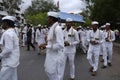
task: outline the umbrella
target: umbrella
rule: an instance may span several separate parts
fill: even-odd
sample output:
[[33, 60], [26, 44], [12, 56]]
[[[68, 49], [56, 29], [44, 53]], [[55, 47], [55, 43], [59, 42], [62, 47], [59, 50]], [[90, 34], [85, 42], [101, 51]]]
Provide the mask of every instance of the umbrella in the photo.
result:
[[83, 16], [82, 15], [74, 14], [67, 13], [63, 12], [59, 12], [59, 18], [64, 21], [68, 18], [70, 18], [75, 22], [79, 22], [84, 23], [86, 21], [83, 20]]

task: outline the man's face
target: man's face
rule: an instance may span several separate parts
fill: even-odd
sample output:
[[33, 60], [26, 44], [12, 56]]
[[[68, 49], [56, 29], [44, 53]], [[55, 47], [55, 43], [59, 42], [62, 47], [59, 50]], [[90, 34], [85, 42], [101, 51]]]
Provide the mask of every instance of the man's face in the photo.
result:
[[47, 18], [48, 26], [51, 26], [52, 25], [52, 21], [51, 17], [48, 16]]
[[92, 25], [93, 30], [94, 29], [97, 29], [97, 25]]
[[67, 27], [71, 27], [72, 23], [71, 22], [67, 22], [66, 25]]
[[110, 26], [108, 25], [106, 25], [106, 30], [109, 30], [110, 28]]

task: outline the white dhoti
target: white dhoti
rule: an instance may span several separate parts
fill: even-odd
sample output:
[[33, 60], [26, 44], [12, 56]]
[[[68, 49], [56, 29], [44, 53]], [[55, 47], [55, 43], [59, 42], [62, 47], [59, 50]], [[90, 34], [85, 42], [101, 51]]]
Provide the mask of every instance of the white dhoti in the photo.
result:
[[0, 80], [18, 80], [17, 77], [17, 68], [6, 67], [2, 67], [0, 73]]

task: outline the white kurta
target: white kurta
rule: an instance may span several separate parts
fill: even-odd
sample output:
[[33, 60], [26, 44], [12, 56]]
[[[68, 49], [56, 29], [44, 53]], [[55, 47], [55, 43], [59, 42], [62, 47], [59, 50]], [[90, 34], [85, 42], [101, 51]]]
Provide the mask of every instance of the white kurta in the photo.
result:
[[14, 29], [10, 28], [11, 29], [6, 30], [3, 34], [1, 38], [2, 52], [1, 51], [0, 56], [2, 60], [2, 68], [0, 74], [0, 80], [9, 80], [7, 79], [12, 80], [17, 80], [17, 74], [16, 70], [17, 72], [17, 67], [19, 64], [20, 51], [19, 50], [19, 41], [17, 36], [15, 32], [14, 33]]
[[45, 42], [45, 36], [42, 30], [40, 31], [38, 28], [36, 31], [36, 38], [35, 39], [38, 44], [38, 45], [46, 43]]
[[60, 70], [60, 66], [62, 66], [63, 60], [62, 62], [64, 55], [64, 51], [63, 53], [64, 46], [63, 33], [61, 32], [63, 32], [61, 28], [58, 24], [58, 22], [57, 22], [53, 24], [50, 28], [48, 35], [48, 42], [46, 47], [47, 49], [46, 53], [45, 66], [44, 64], [46, 73], [48, 76], [49, 80], [60, 80], [59, 74]]
[[87, 41], [86, 43], [87, 37], [87, 31], [83, 30], [79, 30], [80, 40], [82, 44], [82, 48], [84, 52], [85, 54], [87, 50]]
[[27, 26], [25, 26], [22, 31], [23, 34], [22, 38], [23, 46], [25, 46], [25, 41], [27, 41], [27, 34], [26, 36], [27, 30]]

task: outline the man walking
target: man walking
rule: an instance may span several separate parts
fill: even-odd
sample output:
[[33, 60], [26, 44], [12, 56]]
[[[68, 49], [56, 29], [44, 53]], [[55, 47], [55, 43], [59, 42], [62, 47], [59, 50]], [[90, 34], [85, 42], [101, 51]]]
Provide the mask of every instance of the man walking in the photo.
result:
[[75, 78], [75, 64], [74, 63], [76, 51], [76, 46], [79, 42], [79, 38], [78, 33], [72, 26], [72, 20], [73, 19], [70, 18], [66, 19], [67, 24], [66, 22], [66, 27], [64, 31], [64, 38], [65, 50], [64, 54], [65, 53], [64, 65], [64, 69], [63, 70], [65, 69], [65, 66], [67, 59], [68, 58], [70, 66], [70, 80], [74, 80]]
[[[110, 23], [106, 23], [106, 34], [105, 43], [107, 52], [108, 60], [108, 66], [112, 66], [111, 61], [112, 63], [112, 59], [113, 47], [113, 43], [112, 43], [115, 39], [115, 34], [114, 33], [110, 28]], [[106, 58], [107, 58], [107, 57], [106, 56]]]
[[[87, 41], [89, 42], [89, 46], [87, 56], [87, 58], [91, 66], [90, 69], [91, 73], [92, 71], [92, 76], [96, 76], [97, 71], [98, 67], [99, 57], [100, 49], [100, 45], [103, 41], [103, 37], [101, 32], [98, 28], [98, 22], [97, 21], [93, 21], [92, 24], [92, 29], [87, 36]], [[94, 58], [92, 58], [93, 55]]]
[[58, 13], [56, 12], [48, 12], [48, 24], [50, 27], [50, 29], [48, 33], [47, 44], [46, 49], [47, 47], [46, 53], [45, 66], [44, 64], [45, 68], [45, 71], [48, 77], [48, 80], [62, 80], [60, 77], [61, 72], [61, 68], [63, 65], [63, 61], [64, 53], [63, 51], [64, 47], [63, 32], [60, 26], [59, 27], [58, 18]]
[[32, 42], [32, 29], [30, 24], [27, 24], [27, 50], [29, 51], [30, 50], [30, 46], [32, 46], [33, 50], [35, 50], [35, 47]]
[[17, 36], [14, 30], [14, 25], [15, 17], [11, 16], [5, 16], [7, 17], [3, 17], [2, 20], [2, 24], [3, 28], [5, 31], [2, 36], [1, 38], [2, 52], [0, 53], [0, 57], [2, 61], [2, 67], [0, 73], [0, 80], [18, 80], [17, 77], [17, 68], [19, 64], [19, 58], [20, 54], [19, 47], [19, 41]]

